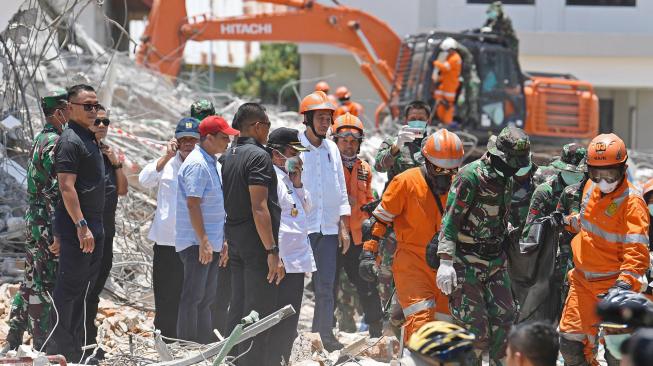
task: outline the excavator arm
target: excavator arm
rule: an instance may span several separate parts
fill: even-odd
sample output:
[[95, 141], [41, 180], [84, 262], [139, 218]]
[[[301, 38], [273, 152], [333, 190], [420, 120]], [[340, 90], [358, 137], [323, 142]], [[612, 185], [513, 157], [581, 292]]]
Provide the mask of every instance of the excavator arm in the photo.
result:
[[400, 37], [384, 22], [362, 11], [344, 6], [325, 6], [309, 0], [261, 0], [265, 2], [289, 6], [289, 10], [267, 14], [246, 15], [237, 17], [215, 18], [210, 15], [187, 17], [184, 0], [155, 0], [150, 13], [150, 18], [137, 54], [137, 62], [167, 75], [176, 76], [180, 69], [184, 46], [187, 41], [223, 40], [295, 42], [322, 43], [335, 46], [348, 50], [355, 58], [361, 69], [386, 104], [390, 99], [390, 91], [395, 80], [394, 69], [401, 45]]

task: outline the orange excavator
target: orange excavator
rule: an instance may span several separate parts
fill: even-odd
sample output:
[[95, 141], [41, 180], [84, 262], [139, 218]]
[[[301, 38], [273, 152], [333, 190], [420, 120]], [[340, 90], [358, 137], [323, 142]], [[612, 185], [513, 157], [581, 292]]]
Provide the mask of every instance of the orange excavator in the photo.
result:
[[377, 128], [383, 119], [397, 120], [404, 105], [415, 99], [433, 102], [433, 62], [440, 53], [440, 44], [446, 37], [452, 37], [459, 43], [463, 61], [462, 82], [456, 97], [456, 119], [465, 131], [483, 140], [509, 123], [524, 128], [532, 137], [549, 138], [584, 139], [594, 137], [598, 132], [598, 101], [591, 84], [566, 75], [528, 74], [521, 72], [517, 57], [498, 35], [472, 32], [450, 33], [436, 31], [408, 36], [402, 40], [386, 23], [363, 11], [345, 6], [327, 6], [311, 0], [258, 0], [262, 2], [287, 6], [287, 10], [270, 13], [218, 18], [208, 14], [188, 17], [184, 0], [154, 0], [142, 41], [137, 53], [137, 62], [172, 77], [178, 76], [181, 65], [184, 47], [187, 41], [226, 40], [318, 43], [332, 45], [349, 50], [382, 101], [375, 114]]

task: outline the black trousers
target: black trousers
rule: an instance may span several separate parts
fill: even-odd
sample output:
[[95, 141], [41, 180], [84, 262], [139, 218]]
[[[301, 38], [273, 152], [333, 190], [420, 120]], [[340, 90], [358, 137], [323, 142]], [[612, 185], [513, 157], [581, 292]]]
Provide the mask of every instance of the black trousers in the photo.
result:
[[281, 321], [282, 322], [274, 327], [274, 335], [270, 340], [269, 352], [268, 355], [273, 364], [280, 365], [282, 357], [285, 365], [289, 362], [293, 343], [298, 334], [297, 329], [302, 302], [305, 273], [287, 273], [279, 286], [279, 291], [277, 303], [277, 308], [281, 308], [289, 304], [292, 305], [296, 312], [295, 314]]
[[97, 315], [100, 297], [111, 271], [113, 258], [113, 242], [115, 234], [115, 224], [110, 227], [106, 227], [109, 225], [104, 225], [105, 233], [103, 252], [98, 275], [94, 285], [89, 291], [86, 302], [86, 330], [87, 332], [86, 345], [96, 343], [96, 340], [98, 328], [95, 324], [95, 319]]
[[51, 324], [54, 330], [50, 341], [47, 346], [47, 354], [61, 354], [73, 362], [78, 362], [82, 356], [81, 348], [85, 340], [83, 316], [85, 299], [93, 288], [98, 275], [103, 253], [104, 235], [102, 218], [86, 218], [90, 230], [94, 237], [95, 245], [93, 253], [82, 253], [76, 227], [66, 212], [57, 211], [55, 218], [57, 230], [60, 237], [60, 244], [59, 265], [53, 298], [54, 302], [53, 313], [51, 317]]
[[[347, 251], [344, 255], [339, 247], [337, 258], [336, 277], [336, 281], [339, 279], [340, 271], [344, 269], [350, 282], [356, 287], [364, 313], [364, 319], [365, 323], [370, 324], [381, 321], [383, 316], [383, 312], [380, 297], [375, 283], [368, 282], [361, 278], [359, 274], [359, 258], [363, 245], [355, 245], [352, 243]], [[334, 298], [337, 294], [337, 285], [335, 291]]]
[[228, 326], [228, 312], [231, 296], [231, 273], [230, 264], [225, 267], [219, 267], [218, 274], [217, 292], [216, 298], [211, 307], [213, 328], [218, 330], [225, 338], [230, 334], [226, 334]]
[[154, 324], [155, 328], [160, 330], [162, 335], [171, 338], [177, 338], [177, 321], [179, 304], [183, 283], [183, 265], [174, 246], [159, 245], [155, 243], [153, 253], [153, 285], [155, 305], [155, 313]]
[[[229, 236], [229, 252], [232, 284], [231, 303], [229, 309], [227, 333], [230, 333], [243, 317], [248, 315], [251, 310], [255, 310], [261, 319], [277, 310], [277, 300], [279, 287], [275, 283], [270, 284], [267, 280], [268, 269], [267, 260], [267, 255], [255, 231], [253, 235], [257, 237], [249, 240], [242, 240], [233, 236]], [[240, 366], [249, 366], [278, 365], [279, 363], [269, 362], [272, 360], [268, 357], [269, 337], [273, 337], [274, 327], [269, 330], [261, 333], [252, 339], [239, 344], [237, 349], [233, 350], [232, 354], [242, 355], [236, 363]]]

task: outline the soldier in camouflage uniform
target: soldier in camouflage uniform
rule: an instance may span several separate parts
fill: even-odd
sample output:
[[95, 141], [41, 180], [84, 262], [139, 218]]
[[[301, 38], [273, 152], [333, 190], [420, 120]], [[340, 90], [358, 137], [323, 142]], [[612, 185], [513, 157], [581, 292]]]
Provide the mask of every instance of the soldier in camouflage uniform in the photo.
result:
[[339, 278], [337, 279], [336, 310], [336, 317], [339, 329], [345, 332], [354, 333], [358, 330], [355, 319], [356, 313], [362, 314], [363, 313], [357, 289], [349, 279], [345, 271], [340, 271]]
[[512, 191], [513, 177], [519, 169], [530, 165], [530, 140], [523, 130], [515, 127], [505, 127], [497, 137], [492, 136], [488, 143], [488, 152], [479, 159], [463, 167], [454, 179], [449, 193], [442, 231], [440, 232], [438, 252], [440, 263], [437, 274], [437, 285], [446, 294], [450, 294], [449, 306], [455, 322], [465, 327], [477, 336], [474, 345], [479, 366], [484, 352], [489, 352], [490, 365], [499, 365], [505, 355], [507, 335], [515, 319], [516, 308], [513, 298], [505, 251], [505, 243], [507, 239]]
[[[559, 171], [536, 188], [531, 200], [527, 218], [522, 233], [522, 241], [527, 242], [529, 237], [533, 237], [531, 230], [535, 221], [543, 217], [551, 215], [556, 209], [557, 204], [566, 186], [577, 184], [584, 179], [584, 174], [580, 165], [585, 158], [587, 150], [584, 146], [574, 143], [564, 145], [560, 159], [553, 161], [552, 166]], [[562, 261], [556, 265], [556, 275], [552, 279], [554, 292], [547, 297], [547, 301], [559, 301], [561, 293], [559, 290], [566, 271], [562, 272], [562, 267], [566, 268], [566, 264], [561, 266]], [[550, 316], [555, 315], [544, 312], [536, 313], [536, 309], [521, 309], [519, 321], [532, 320], [547, 320], [552, 321], [556, 319], [539, 319], [540, 316]], [[513, 287], [517, 299], [522, 305], [525, 301], [527, 296], [531, 296], [526, 288], [517, 285]], [[567, 262], [569, 258], [570, 248], [568, 246], [559, 248], [559, 254], [558, 259]]]
[[511, 207], [509, 221], [513, 228], [520, 234], [528, 213], [528, 208], [530, 204], [530, 200], [536, 187], [533, 180], [533, 177], [538, 168], [531, 163], [526, 167], [519, 170], [514, 177], [512, 197], [511, 198]]
[[[386, 139], [381, 145], [376, 155], [374, 168], [379, 172], [388, 172], [388, 183], [398, 174], [414, 167], [420, 166], [422, 159], [420, 150], [423, 138], [417, 138], [418, 131], [422, 130], [422, 136], [425, 136], [431, 113], [429, 106], [421, 101], [413, 101], [404, 108], [404, 118], [406, 123], [399, 131], [397, 137]], [[379, 268], [379, 292], [384, 306], [390, 300], [394, 288], [393, 284], [392, 267], [393, 259], [396, 248], [396, 238], [393, 230], [389, 229], [379, 249], [381, 261]]]
[[543, 183], [550, 178], [557, 175], [560, 170], [555, 167], [555, 163], [559, 161], [559, 157], [548, 165], [545, 165], [538, 167], [533, 177], [533, 181], [536, 187]]
[[501, 1], [494, 1], [488, 8], [486, 12], [487, 19], [482, 30], [484, 32], [494, 33], [503, 37], [506, 44], [514, 53], [516, 55], [518, 55], [519, 41], [516, 35], [510, 18], [504, 13]]
[[35, 136], [31, 157], [28, 165], [27, 178], [29, 206], [25, 216], [27, 227], [25, 278], [13, 300], [8, 324], [10, 328], [7, 337], [8, 347], [15, 350], [22, 342], [23, 334], [26, 329], [32, 334], [34, 348], [40, 350], [49, 332], [51, 303], [47, 294], [53, 292], [57, 269], [58, 240], [53, 237], [52, 224], [53, 213], [59, 199], [59, 190], [54, 170], [53, 149], [68, 119], [67, 94], [65, 90], [59, 90], [42, 99], [42, 108], [46, 118], [46, 123], [40, 133]]

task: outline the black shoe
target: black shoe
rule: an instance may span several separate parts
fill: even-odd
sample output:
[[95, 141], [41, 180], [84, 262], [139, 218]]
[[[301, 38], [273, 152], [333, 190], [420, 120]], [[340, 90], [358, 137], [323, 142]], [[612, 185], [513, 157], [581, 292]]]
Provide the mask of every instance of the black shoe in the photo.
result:
[[344, 345], [337, 340], [331, 333], [325, 335], [321, 335], [321, 338], [324, 349], [330, 352], [344, 348]]
[[380, 319], [379, 321], [371, 322], [369, 325], [369, 329], [368, 329], [370, 337], [373, 338], [378, 338], [382, 336], [383, 330], [383, 323]]
[[102, 348], [98, 348], [94, 357], [92, 357], [98, 360], [105, 360], [106, 358], [106, 352]]

